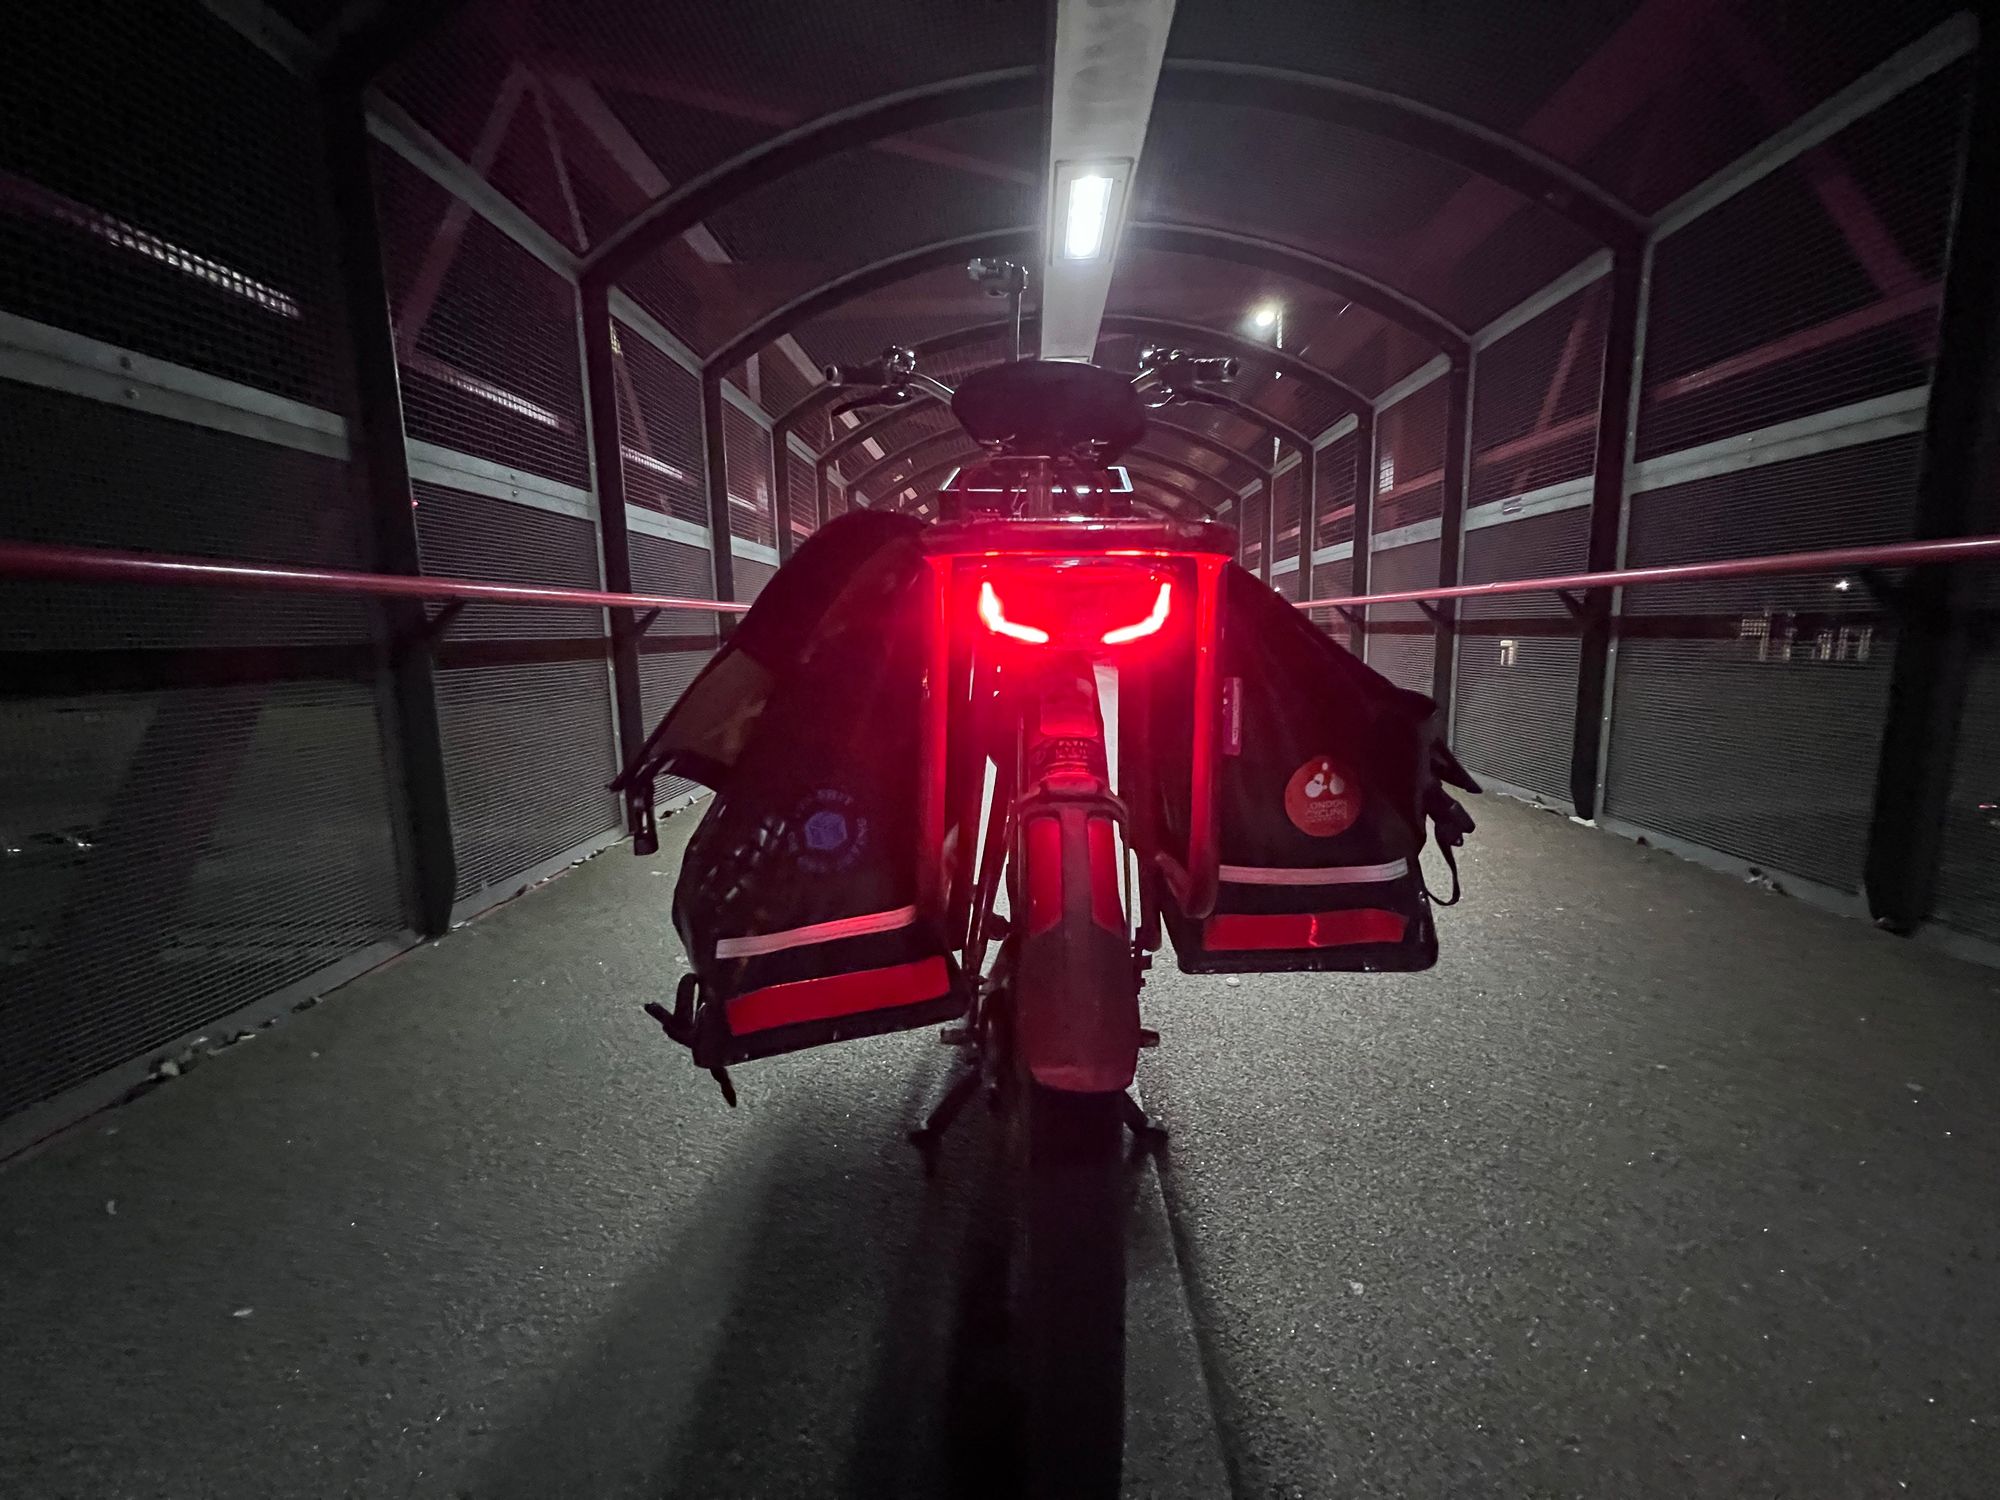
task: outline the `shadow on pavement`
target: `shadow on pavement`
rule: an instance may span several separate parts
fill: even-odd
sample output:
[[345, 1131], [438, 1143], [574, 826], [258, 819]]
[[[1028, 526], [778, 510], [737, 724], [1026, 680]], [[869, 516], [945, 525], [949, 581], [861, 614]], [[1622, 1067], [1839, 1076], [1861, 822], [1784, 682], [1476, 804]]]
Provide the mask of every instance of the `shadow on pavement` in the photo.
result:
[[561, 1497], [1001, 1496], [1018, 1492], [1004, 1346], [1009, 1230], [996, 1124], [978, 1107], [967, 1109], [948, 1142], [937, 1178], [927, 1181], [901, 1132], [922, 1115], [942, 1073], [943, 1059], [904, 1078], [901, 1104], [786, 1088], [765, 1103], [747, 1092], [745, 1113], [782, 1112], [760, 1123], [756, 1181], [717, 1179], [684, 1231], [624, 1287], [615, 1312], [577, 1340], [583, 1352], [545, 1386], [545, 1404], [512, 1423], [459, 1496], [495, 1500]]

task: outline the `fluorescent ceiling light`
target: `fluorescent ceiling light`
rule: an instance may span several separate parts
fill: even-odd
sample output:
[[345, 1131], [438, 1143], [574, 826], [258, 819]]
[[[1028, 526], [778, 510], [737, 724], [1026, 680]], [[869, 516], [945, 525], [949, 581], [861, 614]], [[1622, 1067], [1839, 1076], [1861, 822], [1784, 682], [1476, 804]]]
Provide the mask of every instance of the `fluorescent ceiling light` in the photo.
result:
[[1100, 170], [1081, 173], [1070, 180], [1065, 222], [1064, 255], [1069, 260], [1089, 260], [1097, 258], [1104, 251], [1114, 178]]

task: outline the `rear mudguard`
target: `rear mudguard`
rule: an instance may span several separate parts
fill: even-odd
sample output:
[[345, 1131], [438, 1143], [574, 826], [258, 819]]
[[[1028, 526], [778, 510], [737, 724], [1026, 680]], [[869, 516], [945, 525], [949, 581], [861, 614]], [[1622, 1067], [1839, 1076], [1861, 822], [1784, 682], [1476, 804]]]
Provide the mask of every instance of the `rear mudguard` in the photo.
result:
[[1114, 799], [1095, 790], [1072, 796], [1046, 786], [1022, 801], [1019, 810], [1020, 905], [1015, 912], [1020, 956], [1015, 977], [1016, 1044], [1030, 1076], [1043, 1087], [1070, 1092], [1122, 1091], [1133, 1082], [1141, 1039], [1137, 971], [1120, 891], [1118, 841], [1122, 810]]

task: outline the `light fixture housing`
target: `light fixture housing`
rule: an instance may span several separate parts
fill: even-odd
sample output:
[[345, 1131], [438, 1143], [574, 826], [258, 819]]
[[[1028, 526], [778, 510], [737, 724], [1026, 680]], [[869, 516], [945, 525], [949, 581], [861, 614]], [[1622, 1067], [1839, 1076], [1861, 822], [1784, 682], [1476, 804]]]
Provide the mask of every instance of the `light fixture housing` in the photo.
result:
[[1132, 165], [1129, 160], [1058, 162], [1055, 174], [1055, 210], [1051, 221], [1057, 238], [1056, 259], [1067, 262], [1084, 263], [1108, 259], [1114, 253], [1122, 221]]

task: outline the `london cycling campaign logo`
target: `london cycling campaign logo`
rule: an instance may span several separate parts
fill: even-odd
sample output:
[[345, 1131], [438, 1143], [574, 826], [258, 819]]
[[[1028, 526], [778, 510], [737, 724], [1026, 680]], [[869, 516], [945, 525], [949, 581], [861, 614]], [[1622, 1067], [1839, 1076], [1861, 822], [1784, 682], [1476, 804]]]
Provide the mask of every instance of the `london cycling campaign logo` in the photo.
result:
[[1361, 798], [1351, 776], [1330, 757], [1313, 757], [1294, 772], [1285, 788], [1284, 803], [1288, 819], [1303, 832], [1314, 837], [1331, 837], [1346, 832], [1359, 819]]

